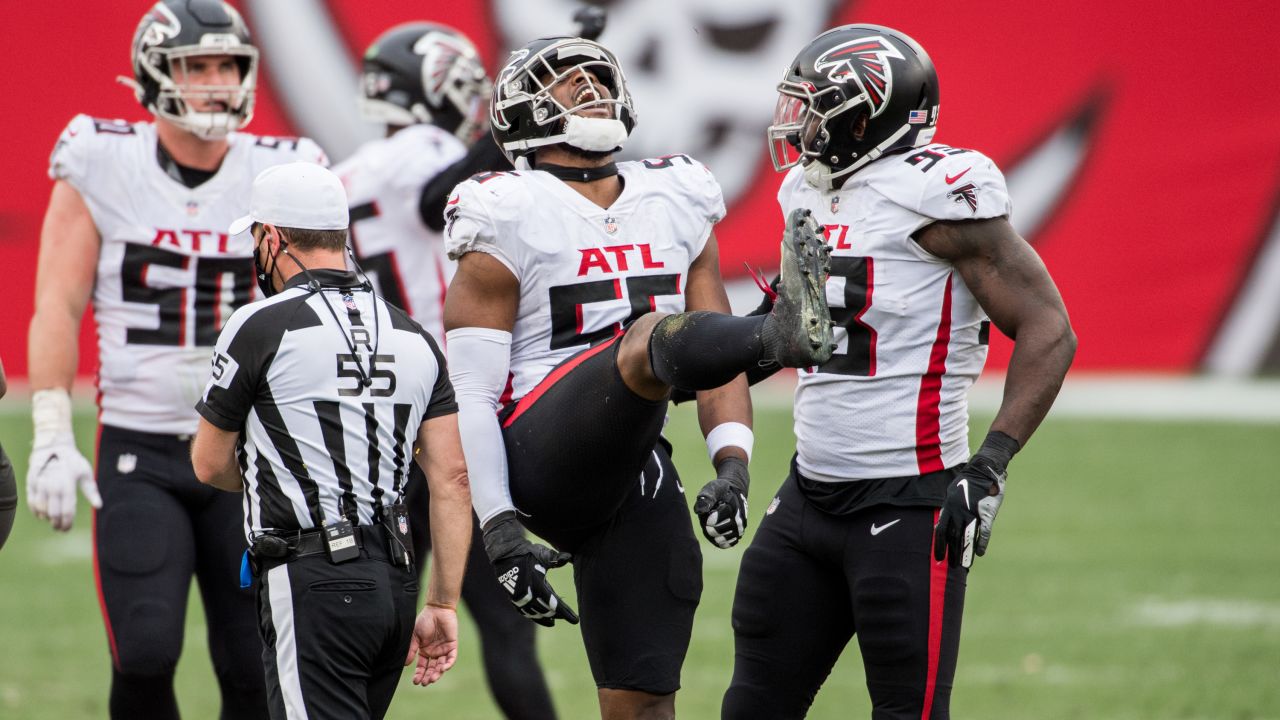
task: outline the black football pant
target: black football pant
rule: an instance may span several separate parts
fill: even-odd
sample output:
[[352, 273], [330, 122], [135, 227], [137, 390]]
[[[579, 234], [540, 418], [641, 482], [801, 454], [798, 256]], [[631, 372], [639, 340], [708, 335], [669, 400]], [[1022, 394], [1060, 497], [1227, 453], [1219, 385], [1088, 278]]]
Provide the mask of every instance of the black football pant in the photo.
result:
[[102, 425], [99, 436], [96, 475], [104, 507], [94, 513], [94, 566], [113, 664], [110, 708], [111, 718], [179, 718], [172, 678], [182, 649], [185, 618], [192, 577], [197, 579], [205, 612], [210, 653], [222, 696], [222, 719], [267, 718], [265, 686], [260, 661], [262, 645], [258, 636], [253, 591], [239, 588], [239, 568], [246, 545], [240, 496], [203, 485], [195, 477], [190, 462], [189, 437], [151, 434]]
[[[485, 552], [479, 524], [473, 516], [473, 533], [462, 590], [462, 597], [479, 630], [482, 657], [489, 687], [499, 708], [509, 720], [549, 720], [556, 717], [550, 694], [536, 653], [535, 636], [536, 625], [519, 614], [498, 582]], [[406, 498], [409, 511], [417, 578], [421, 579], [430, 549], [430, 498], [425, 477], [417, 463], [411, 463]]]
[[633, 690], [662, 695], [677, 691], [702, 588], [701, 551], [694, 534], [683, 489], [659, 436], [668, 402], [645, 400], [626, 388], [615, 362], [620, 336], [565, 360], [502, 417], [512, 497], [526, 527], [556, 547], [572, 554], [583, 638], [595, 682], [599, 688]]
[[875, 720], [949, 719], [949, 701], [957, 658], [967, 570], [950, 568], [932, 558], [932, 533], [937, 511], [933, 508], [876, 505], [842, 516], [825, 514], [805, 500], [792, 475], [782, 486], [743, 557], [732, 613], [735, 642], [734, 676], [722, 704], [722, 718], [784, 720], [804, 717], [824, 680], [850, 639], [856, 634], [863, 659]]
[[375, 720], [385, 715], [403, 671], [416, 614], [418, 583], [412, 568], [396, 566], [389, 561], [385, 533], [380, 526], [360, 527], [364, 540], [361, 557], [335, 566], [324, 553], [300, 558], [265, 570], [259, 575], [258, 600], [262, 648], [258, 668], [265, 668], [272, 720]]

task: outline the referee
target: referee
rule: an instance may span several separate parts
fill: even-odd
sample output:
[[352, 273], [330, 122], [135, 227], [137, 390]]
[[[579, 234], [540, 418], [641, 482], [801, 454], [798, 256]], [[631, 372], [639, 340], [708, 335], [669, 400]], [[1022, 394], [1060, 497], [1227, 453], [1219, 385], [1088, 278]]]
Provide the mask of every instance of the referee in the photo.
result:
[[[250, 546], [241, 583], [258, 576], [259, 623], [272, 718], [382, 718], [388, 708], [403, 666], [418, 657], [414, 683], [431, 684], [453, 665], [457, 651], [456, 607], [471, 534], [470, 496], [456, 420], [456, 404], [443, 357], [434, 339], [409, 317], [374, 294], [369, 284], [346, 270], [347, 200], [339, 178], [320, 166], [298, 163], [268, 168], [253, 181], [249, 215], [231, 224], [232, 236], [251, 229], [260, 287], [267, 299], [243, 307], [230, 316], [215, 346], [210, 380], [197, 408], [202, 418], [191, 450], [194, 469], [201, 482], [229, 491], [244, 491], [245, 527]], [[435, 554], [424, 608], [414, 621], [417, 587], [404, 494], [410, 463], [416, 460], [425, 473], [431, 496], [431, 535]]]

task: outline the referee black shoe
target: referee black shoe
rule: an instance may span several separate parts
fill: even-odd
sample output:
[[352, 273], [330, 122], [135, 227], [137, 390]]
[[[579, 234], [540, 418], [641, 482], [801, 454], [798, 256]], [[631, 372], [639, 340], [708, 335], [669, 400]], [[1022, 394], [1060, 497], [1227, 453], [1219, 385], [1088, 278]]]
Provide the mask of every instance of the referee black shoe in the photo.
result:
[[762, 328], [762, 338], [765, 350], [765, 360], [787, 367], [809, 367], [824, 364], [835, 350], [830, 312], [826, 298], [826, 283], [830, 268], [830, 247], [825, 243], [821, 228], [806, 208], [792, 210], [788, 217], [782, 241], [780, 275], [773, 307]]

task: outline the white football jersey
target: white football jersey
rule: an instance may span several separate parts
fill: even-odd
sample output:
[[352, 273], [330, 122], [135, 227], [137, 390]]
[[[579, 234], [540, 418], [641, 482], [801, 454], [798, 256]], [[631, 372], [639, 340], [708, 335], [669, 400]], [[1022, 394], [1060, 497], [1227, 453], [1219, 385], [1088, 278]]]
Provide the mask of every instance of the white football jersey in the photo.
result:
[[715, 223], [725, 215], [720, 187], [705, 166], [683, 154], [617, 165], [625, 185], [620, 196], [609, 209], [602, 209], [548, 173], [528, 170], [483, 173], [457, 186], [446, 208], [446, 246], [452, 259], [474, 250], [492, 255], [505, 265], [520, 282], [520, 299], [511, 348], [512, 400], [517, 400], [535, 386], [555, 365], [580, 350], [619, 333], [626, 323], [652, 310], [673, 313], [685, 310], [684, 292], [689, 265], [701, 253]]
[[964, 462], [969, 456], [967, 392], [985, 364], [989, 321], [951, 263], [928, 253], [911, 236], [935, 220], [983, 219], [1010, 215], [1011, 205], [1003, 176], [991, 160], [979, 152], [933, 144], [876, 160], [852, 175], [842, 189], [822, 193], [805, 182], [801, 166], [791, 169], [777, 195], [784, 215], [796, 208], [807, 208], [824, 228], [833, 251], [827, 293], [839, 345], [832, 359], [817, 369], [800, 370], [794, 410], [799, 470], [808, 478], [829, 482], [911, 476], [936, 471]]
[[390, 137], [366, 143], [353, 155], [334, 168], [346, 187], [351, 210], [351, 237], [353, 249], [360, 265], [374, 283], [383, 298], [404, 310], [436, 338], [443, 338], [443, 300], [455, 266], [447, 259], [441, 234], [429, 229], [420, 218], [419, 203], [423, 187], [439, 173], [465, 156], [467, 148], [453, 135], [432, 125], [420, 124], [403, 128]]
[[98, 385], [101, 423], [134, 430], [172, 434], [194, 433], [198, 423], [194, 407], [207, 380], [209, 356], [223, 324], [235, 309], [249, 302], [256, 289], [250, 234], [227, 237], [229, 223], [247, 212], [252, 179], [262, 170], [276, 164], [298, 161], [328, 163], [318, 145], [305, 138], [271, 138], [235, 132], [228, 136], [230, 147], [217, 173], [197, 188], [189, 188], [167, 175], [157, 161], [155, 124], [148, 122], [130, 123], [77, 115], [65, 129], [51, 154], [49, 176], [67, 182], [78, 191], [93, 219], [101, 241], [93, 299], [99, 350]]

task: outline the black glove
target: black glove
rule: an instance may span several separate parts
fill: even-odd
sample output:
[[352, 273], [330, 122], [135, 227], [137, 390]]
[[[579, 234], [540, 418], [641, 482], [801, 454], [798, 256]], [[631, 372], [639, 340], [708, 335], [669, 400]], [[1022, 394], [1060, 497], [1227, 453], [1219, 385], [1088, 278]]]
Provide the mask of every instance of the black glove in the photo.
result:
[[570, 561], [571, 555], [529, 541], [525, 536], [514, 512], [505, 512], [491, 520], [483, 532], [485, 550], [494, 568], [499, 582], [510, 595], [510, 599], [522, 615], [543, 626], [552, 627], [557, 618], [573, 624], [580, 622], [578, 616], [556, 593], [545, 577], [547, 569], [561, 567]]
[[949, 488], [934, 532], [934, 556], [937, 561], [947, 559], [950, 566], [969, 568], [972, 564], [974, 554], [984, 556], [989, 542], [994, 519], [1002, 503], [1007, 472], [1007, 464], [1019, 447], [1019, 442], [1004, 433], [994, 431], [989, 433], [981, 448], [960, 471], [955, 482]]
[[717, 546], [723, 549], [736, 545], [742, 538], [747, 526], [749, 475], [747, 463], [738, 457], [726, 457], [716, 464], [717, 477], [705, 485], [696, 497], [694, 512], [698, 516], [704, 535]]

